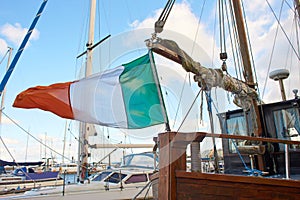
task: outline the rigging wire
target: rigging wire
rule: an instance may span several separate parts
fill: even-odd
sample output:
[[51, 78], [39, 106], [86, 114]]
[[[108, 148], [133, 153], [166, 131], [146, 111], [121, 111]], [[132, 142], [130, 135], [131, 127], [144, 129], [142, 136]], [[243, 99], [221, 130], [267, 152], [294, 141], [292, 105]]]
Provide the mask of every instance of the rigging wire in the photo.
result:
[[[192, 56], [194, 51], [197, 38], [200, 27], [200, 25], [204, 9], [206, 2], [206, 0], [204, 0], [203, 4], [202, 5], [200, 13], [198, 18], [198, 22], [196, 32], [194, 38], [193, 44], [192, 47], [191, 54]], [[191, 84], [191, 82], [190, 73], [188, 73], [189, 83], [190, 86]], [[179, 110], [179, 106], [178, 104], [178, 108]], [[182, 98], [182, 96], [179, 97]], [[186, 81], [186, 76], [185, 79]], [[175, 126], [175, 121], [174, 124]], [[182, 92], [181, 94], [183, 94]], [[185, 82], [184, 83], [185, 85]]]
[[178, 104], [175, 115], [174, 120], [173, 129], [175, 126], [175, 125], [177, 118], [179, 110], [180, 105], [179, 107], [180, 104], [181, 106], [182, 96], [183, 98], [183, 93], [186, 83], [185, 85], [186, 81], [186, 80], [188, 73], [186, 73], [185, 77], [184, 81], [185, 80], [182, 87], [180, 94], [180, 96]]
[[30, 177], [26, 171], [24, 171], [21, 167], [16, 161], [14, 157], [10, 151], [9, 150], [1, 136], [0, 135], [0, 139], [8, 153], [9, 153], [10, 156], [13, 160], [23, 173], [27, 177], [35, 183], [36, 181]]
[[[244, 21], [246, 29], [247, 38], [249, 46], [249, 50], [251, 58], [252, 69], [253, 69], [255, 80], [256, 84], [258, 83], [257, 72], [256, 73], [256, 68], [254, 60], [254, 56], [252, 50], [252, 44], [250, 40], [250, 36], [249, 32], [248, 25], [246, 17], [244, 17]], [[241, 1], [242, 5], [242, 7], [243, 15], [246, 16], [245, 8], [243, 2], [244, 1]], [[260, 96], [260, 94], [259, 87], [255, 88], [257, 89], [258, 96]]]
[[[233, 26], [230, 24], [234, 24], [235, 25], [234, 21], [234, 17], [232, 6], [231, 2], [229, 6], [230, 14], [228, 13], [228, 9], [226, 9], [226, 14], [228, 20], [226, 21], [229, 23], [227, 23], [229, 35], [231, 45], [232, 55], [236, 76], [237, 78], [241, 79], [242, 75], [241, 68], [241, 61], [239, 60], [238, 51], [237, 45], [233, 45], [238, 43], [237, 36], [236, 27], [234, 27], [232, 30], [231, 26]], [[231, 103], [229, 95], [231, 94], [228, 91], [227, 93], [227, 98], [229, 103]], [[225, 6], [226, 8], [228, 7], [226, 1], [225, 2]], [[233, 39], [232, 35], [233, 33], [234, 37]], [[234, 38], [235, 40], [237, 42], [234, 42]], [[230, 15], [231, 17], [231, 18], [229, 17]], [[231, 20], [231, 21], [229, 20], [230, 18]], [[229, 75], [228, 72], [227, 74]]]
[[[103, 10], [105, 21], [104, 19], [105, 22], [109, 33], [111, 33], [111, 27], [108, 19], [109, 19], [107, 12], [104, 5], [104, 1], [100, 1], [102, 2], [102, 8], [103, 6], [102, 12]], [[110, 0], [109, 2], [111, 2]]]
[[290, 6], [290, 5], [287, 1], [286, 3], [294, 13], [295, 18], [297, 22], [295, 23], [299, 25], [297, 26], [300, 26], [300, 13], [299, 11], [300, 7], [299, 9], [300, 4], [299, 3], [297, 4], [298, 3], [294, 0], [293, 3], [294, 1], [294, 7]]
[[297, 18], [295, 17], [293, 21], [293, 24], [295, 24], [295, 37], [298, 49], [298, 52], [300, 52], [300, 46], [299, 37], [296, 36], [299, 36], [299, 32], [298, 32], [300, 25], [298, 28], [297, 25]]
[[296, 19], [296, 24], [297, 24], [297, 20], [298, 22], [299, 27], [300, 25], [300, 20], [298, 20], [297, 19], [298, 19], [297, 12], [297, 4], [296, 6], [295, 1], [293, 1], [294, 3], [294, 7], [292, 6], [291, 5], [288, 1], [287, 3], [287, 0], [283, 0], [290, 9], [294, 14], [294, 18]]
[[9, 48], [3, 57], [0, 62], [0, 66], [4, 60], [9, 52], [10, 50]]
[[[290, 38], [295, 38], [297, 44], [298, 50], [298, 52], [300, 52], [299, 37], [297, 37], [298, 35], [298, 31], [296, 18], [297, 16], [295, 15], [293, 22], [292, 28], [293, 27], [295, 26], [296, 28], [295, 27], [295, 32], [291, 31], [290, 36]], [[292, 48], [288, 48], [287, 53], [286, 61], [284, 66], [287, 66], [285, 67], [290, 69], [288, 69], [291, 73], [292, 71], [292, 67], [294, 63], [292, 57], [293, 56], [288, 56], [292, 54], [291, 49]], [[289, 83], [288, 88], [291, 88], [291, 81], [287, 82]], [[293, 34], [296, 33], [295, 35]], [[299, 75], [298, 78], [299, 80]], [[289, 65], [288, 63], [289, 61]], [[300, 70], [299, 68], [298, 70]]]
[[287, 34], [282, 25], [280, 22], [280, 21], [276, 15], [273, 9], [268, 0], [266, 0], [267, 3], [274, 16], [278, 23], [281, 29], [290, 45], [293, 51], [298, 59], [299, 60], [300, 60], [300, 56], [297, 52], [294, 46], [291, 42], [292, 41], [288, 38]]
[[223, 0], [219, 0], [219, 21], [220, 33], [219, 38], [220, 36], [220, 46], [221, 48], [220, 59], [224, 61], [225, 60], [227, 59], [227, 55], [225, 58], [226, 50], [226, 45], [225, 36], [224, 13], [224, 5]]
[[157, 33], [161, 33], [163, 30], [163, 26], [164, 28], [165, 22], [166, 22], [169, 15], [175, 2], [175, 0], [168, 0], [168, 1], [163, 10], [160, 16], [159, 15], [159, 19], [155, 22], [155, 34]]
[[194, 102], [193, 100], [192, 104], [184, 117], [180, 125], [177, 130], [178, 133], [180, 129], [182, 127], [184, 123], [187, 118], [187, 117], [189, 114], [196, 101], [199, 96], [200, 92], [201, 94], [202, 89], [201, 88], [194, 99]]
[[[104, 17], [104, 22], [106, 26], [108, 31], [108, 35], [111, 35], [111, 27], [108, 19], [109, 19], [106, 8], [104, 4], [104, 1], [101, 1], [102, 5], [102, 7], [101, 11], [102, 11], [104, 15], [103, 19]], [[110, 62], [111, 58], [111, 43], [109, 39], [108, 41], [108, 59]], [[100, 35], [101, 28], [100, 23], [102, 24], [104, 24], [100, 22], [100, 3], [98, 4], [98, 8], [99, 14], [96, 16], [99, 16], [99, 38], [101, 38], [101, 33]], [[101, 63], [101, 54], [100, 47], [98, 53], [97, 59], [98, 57], [98, 62]], [[109, 8], [111, 7], [111, 2], [109, 1], [108, 0]], [[104, 70], [103, 67], [100, 66], [100, 71], [102, 71]], [[108, 62], [107, 64], [109, 64]]]
[[[230, 13], [232, 25], [234, 27], [232, 32], [233, 32], [235, 43], [234, 41], [235, 46], [232, 41], [231, 43], [232, 47], [234, 47], [235, 51], [233, 51], [233, 56], [235, 65], [237, 65], [238, 65], [238, 68], [235, 66], [235, 68], [238, 79], [243, 80], [243, 76], [245, 80], [245, 77], [246, 73], [244, 67], [242, 67], [243, 65], [242, 59], [241, 45], [238, 34], [238, 30], [237, 23], [234, 21], [238, 20], [235, 18], [233, 6], [232, 1], [230, 1]], [[251, 43], [249, 39], [250, 38], [248, 28], [246, 19], [244, 17], [244, 22], [246, 27], [247, 41], [247, 42], [249, 45], [249, 49], [251, 57], [252, 63], [249, 63], [253, 65], [256, 81], [257, 83], [257, 77], [256, 72], [254, 67], [254, 63], [253, 54], [251, 50]], [[243, 5], [242, 4], [243, 10], [243, 14], [245, 17], [245, 10]], [[230, 29], [230, 24], [228, 21], [228, 29]], [[241, 84], [241, 82], [240, 82], [237, 84]], [[229, 34], [230, 36], [231, 39], [231, 34]]]
[[[295, 29], [296, 41], [298, 49], [299, 54], [300, 52], [300, 48], [299, 33], [298, 31], [300, 30], [300, 18], [299, 7], [296, 7], [300, 5], [298, 4], [297, 6], [297, 4], [294, 0], [294, 7], [296, 8], [292, 8], [290, 9], [294, 11], [294, 17]], [[299, 68], [298, 77], [298, 82], [300, 79], [300, 70]], [[289, 5], [288, 2], [287, 4]]]
[[4, 141], [0, 135], [0, 138], [3, 145], [9, 154], [10, 156], [13, 160], [14, 162], [15, 160], [15, 158], [14, 157], [6, 145]]
[[202, 5], [201, 11], [199, 16], [198, 21], [196, 32], [194, 38], [193, 44], [191, 52], [191, 56], [193, 54], [197, 38], [200, 26], [201, 20], [205, 5], [206, 1], [207, 0], [204, 0], [203, 4]]
[[[214, 58], [215, 52], [215, 43], [216, 39], [214, 38], [216, 38], [217, 28], [217, 16], [216, 18], [217, 14], [217, 10], [218, 4], [217, 2], [215, 5], [215, 11], [214, 16], [215, 14], [214, 19], [215, 19], [214, 22], [214, 26], [213, 31], [214, 31], [212, 39], [213, 41], [212, 40], [213, 45], [212, 54], [212, 58]], [[211, 67], [212, 66], [214, 66], [214, 59], [212, 59]]]
[[[87, 15], [89, 9], [87, 7], [87, 11], [84, 17], [81, 18], [85, 18], [82, 22], [80, 30], [80, 35], [78, 45], [77, 52], [84, 52], [85, 50], [85, 45], [83, 48], [82, 45], [86, 42], [84, 41], [87, 36], [87, 31], [88, 17], [89, 19], [88, 13]], [[79, 60], [77, 57], [75, 60], [76, 62], [75, 67], [74, 78], [82, 77], [82, 75], [81, 74], [85, 73], [80, 71], [85, 62], [85, 60], [84, 59], [80, 59], [82, 61], [79, 64], [78, 59]], [[77, 66], [79, 65], [79, 67], [78, 67]], [[79, 72], [78, 69], [78, 68], [79, 68]]]
[[[129, 8], [128, 3], [128, 1], [126, 0], [125, 3], [126, 8], [128, 13], [129, 19], [132, 23], [134, 21], [132, 16], [131, 11]], [[143, 48], [142, 50], [141, 48], [137, 48], [137, 50], [140, 55], [144, 54]], [[135, 28], [132, 26], [131, 30], [133, 31], [130, 33], [134, 35], [138, 33], [135, 31], [134, 32]], [[139, 47], [139, 43], [138, 45], [139, 42], [137, 40], [133, 40], [135, 43], [137, 47]]]
[[[240, 46], [239, 42], [238, 37], [237, 29], [234, 16], [233, 6], [230, 0], [230, 4], [229, 9], [230, 7], [231, 25], [229, 21], [228, 22], [228, 26], [229, 30], [231, 30], [230, 27], [233, 26], [233, 27], [232, 31], [231, 31], [234, 36], [234, 38], [232, 38], [231, 34], [229, 34], [231, 42], [232, 47], [233, 59], [234, 64], [235, 68], [236, 76], [238, 79], [242, 80], [242, 74], [243, 74], [242, 70], [243, 70], [241, 66], [241, 56], [239, 51], [238, 50], [238, 46]], [[227, 13], [227, 16], [229, 19], [228, 15]]]
[[70, 161], [72, 160], [68, 158], [63, 155], [55, 150], [55, 149], [52, 148], [46, 144], [42, 142], [37, 138], [33, 135], [27, 131], [20, 125], [14, 120], [10, 117], [4, 112], [3, 111], [2, 109], [0, 112], [2, 112], [3, 116], [4, 115], [14, 124], [24, 132], [34, 139], [35, 140], [46, 148], [47, 148], [52, 151], [58, 155], [63, 157], [68, 160]]
[[[270, 58], [268, 66], [267, 73], [268, 75], [270, 72], [270, 70], [272, 62], [273, 55], [275, 48], [276, 41], [278, 34], [280, 20], [282, 12], [283, 4], [284, 1], [283, 0], [281, 6], [280, 11], [278, 23], [277, 25], [275, 34], [272, 47]], [[263, 89], [262, 98], [263, 98], [265, 91], [267, 82], [269, 77], [267, 75], [265, 78]]]

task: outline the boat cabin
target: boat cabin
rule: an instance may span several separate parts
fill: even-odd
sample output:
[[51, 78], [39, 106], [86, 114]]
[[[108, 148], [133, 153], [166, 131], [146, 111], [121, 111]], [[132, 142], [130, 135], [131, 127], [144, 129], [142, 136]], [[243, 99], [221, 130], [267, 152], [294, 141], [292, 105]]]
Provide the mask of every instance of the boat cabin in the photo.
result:
[[97, 174], [93, 176], [90, 180], [93, 182], [99, 182], [103, 183], [106, 190], [108, 190], [111, 188], [123, 188], [134, 187], [143, 186], [149, 182], [151, 178], [149, 178], [152, 173], [152, 171], [143, 171], [139, 170], [137, 171], [133, 169], [132, 170], [128, 169], [129, 170], [122, 170], [104, 171]]
[[[240, 140], [228, 139], [223, 139], [222, 143], [223, 147], [224, 165], [225, 171], [223, 172], [230, 174], [241, 174], [245, 173], [245, 165], [252, 168], [259, 169], [269, 175], [282, 175], [286, 174], [286, 159], [286, 149], [284, 144]], [[273, 103], [259, 105], [259, 109], [262, 127], [262, 137], [296, 141], [300, 141], [300, 133], [299, 110], [300, 100], [297, 96], [295, 99]], [[249, 111], [244, 112], [241, 108], [240, 110], [228, 111], [229, 112], [219, 114], [219, 118], [221, 126], [222, 133], [237, 135], [254, 136], [253, 129], [254, 123]], [[292, 144], [287, 146], [290, 163], [290, 175], [299, 174], [300, 170], [300, 163], [298, 161], [300, 157], [300, 146]]]

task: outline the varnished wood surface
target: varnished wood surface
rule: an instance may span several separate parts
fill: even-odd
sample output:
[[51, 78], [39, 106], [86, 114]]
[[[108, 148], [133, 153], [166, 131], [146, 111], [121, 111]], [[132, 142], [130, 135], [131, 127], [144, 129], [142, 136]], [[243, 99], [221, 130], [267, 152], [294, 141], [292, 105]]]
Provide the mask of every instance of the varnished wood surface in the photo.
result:
[[300, 181], [291, 180], [275, 179], [258, 177], [242, 176], [238, 176], [221, 174], [205, 174], [193, 172], [176, 171], [177, 193], [177, 199], [203, 199], [207, 200], [214, 199], [231, 199], [242, 200], [247, 199], [272, 200], [276, 199], [287, 200], [295, 200], [300, 199]]

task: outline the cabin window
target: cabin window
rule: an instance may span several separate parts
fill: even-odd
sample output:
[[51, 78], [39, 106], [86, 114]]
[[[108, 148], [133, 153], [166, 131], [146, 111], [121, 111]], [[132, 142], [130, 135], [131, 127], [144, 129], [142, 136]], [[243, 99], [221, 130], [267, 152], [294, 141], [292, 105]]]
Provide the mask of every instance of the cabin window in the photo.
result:
[[94, 178], [93, 179], [92, 181], [101, 181], [108, 176], [111, 172], [107, 171], [109, 172], [102, 172]]
[[116, 183], [118, 183], [126, 177], [126, 174], [118, 173], [116, 172], [112, 174], [112, 175], [105, 179], [105, 182]]
[[[227, 133], [229, 134], [238, 135], [242, 135], [246, 136], [248, 135], [247, 124], [244, 115], [240, 115], [240, 116], [233, 117], [226, 120], [227, 126]], [[244, 141], [238, 140], [229, 140], [229, 151], [232, 153], [236, 153], [236, 148], [234, 144], [231, 142], [235, 142], [236, 146], [239, 146], [244, 145]]]
[[126, 184], [135, 183], [143, 182], [147, 182], [147, 175], [145, 174], [133, 174], [132, 176], [128, 178], [125, 182]]
[[134, 155], [132, 156], [126, 156], [124, 159], [124, 166], [136, 166], [150, 168], [154, 168], [154, 162], [153, 158], [148, 156], [142, 155]]
[[[285, 109], [277, 110], [273, 112], [274, 120], [276, 131], [276, 137], [282, 139], [295, 140], [299, 141], [300, 139], [300, 129], [299, 116], [298, 109], [294, 108], [288, 108], [290, 109]], [[292, 148], [300, 148], [300, 146], [298, 145], [291, 145]]]

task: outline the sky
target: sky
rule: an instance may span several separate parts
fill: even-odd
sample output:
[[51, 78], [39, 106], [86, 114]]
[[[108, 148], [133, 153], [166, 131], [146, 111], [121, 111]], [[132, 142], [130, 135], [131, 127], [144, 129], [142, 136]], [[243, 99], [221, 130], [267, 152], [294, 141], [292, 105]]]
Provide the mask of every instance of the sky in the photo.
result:
[[[67, 126], [66, 149], [66, 157], [76, 156], [77, 143], [74, 137], [78, 137], [77, 126], [75, 122], [63, 119], [50, 113], [36, 109], [27, 110], [11, 107], [16, 95], [27, 88], [39, 85], [49, 85], [55, 83], [76, 80], [79, 76], [83, 60], [75, 58], [85, 50], [87, 35], [89, 0], [48, 0], [46, 7], [6, 87], [7, 91], [5, 97], [4, 114], [1, 126], [0, 134], [12, 156], [8, 152], [1, 142], [0, 145], [0, 159], [9, 160], [13, 158], [18, 161], [31, 160], [39, 160], [43, 157], [55, 156], [58, 160], [61, 156], [43, 147], [32, 138], [27, 136], [26, 131], [52, 148], [62, 154], [64, 135]], [[268, 65], [271, 71], [280, 68], [288, 69], [291, 73], [290, 77], [285, 83], [288, 99], [293, 98], [292, 90], [299, 85], [299, 59], [287, 59], [294, 52], [286, 47], [287, 40], [277, 23], [265, 0], [255, 0], [250, 3], [246, 1], [244, 6], [247, 13], [247, 21], [255, 63], [260, 92], [265, 102], [279, 101], [281, 99], [278, 83], [268, 79]], [[214, 33], [215, 13], [216, 5], [215, 1], [205, 1], [205, 8], [201, 14], [204, 1], [190, 0], [177, 1], [164, 28], [164, 32], [158, 36], [167, 37], [173, 37], [198, 61], [210, 67], [218, 67], [222, 64], [218, 57], [219, 53], [218, 32]], [[154, 24], [159, 16], [166, 1], [139, 0], [101, 0], [98, 4], [96, 21], [95, 43], [111, 33], [111, 40], [118, 41], [129, 32], [142, 29], [147, 31], [140, 34], [145, 38], [129, 37], [127, 42], [131, 43], [133, 50], [140, 48], [134, 45], [135, 40], [139, 40], [139, 46], [147, 39], [151, 37]], [[0, 8], [0, 58], [4, 57], [8, 46], [14, 48], [13, 57], [41, 4], [43, 0], [2, 0]], [[185, 84], [190, 80], [184, 78], [191, 77], [179, 68], [172, 69], [173, 75], [165, 83], [172, 93], [167, 98], [178, 97], [180, 92], [174, 84]], [[282, 27], [287, 28], [287, 36], [293, 36], [300, 33], [290, 31], [293, 24], [293, 15], [288, 7], [284, 5], [281, 18]], [[115, 45], [102, 49], [112, 55], [116, 54], [116, 59], [110, 62], [117, 65], [128, 58], [118, 57]], [[127, 142], [134, 141], [139, 143], [144, 142], [144, 138], [138, 136], [138, 132], [126, 137]], [[280, 1], [270, 0], [276, 14], [280, 12]], [[1, 79], [5, 72], [7, 59], [0, 64]], [[186, 102], [181, 102], [187, 109], [191, 103], [192, 98], [185, 98]], [[232, 58], [228, 58], [228, 69], [232, 63]], [[116, 133], [116, 142], [120, 140], [121, 135]], [[173, 105], [167, 105], [174, 115]], [[186, 95], [195, 92], [195, 86]], [[172, 74], [167, 71], [162, 71], [163, 75]], [[270, 59], [273, 46], [273, 60]], [[163, 131], [160, 127], [154, 131]], [[190, 42], [183, 42], [187, 37]], [[204, 60], [204, 53], [209, 59]], [[198, 123], [192, 120], [188, 123]], [[276, 44], [274, 41], [277, 31]], [[295, 44], [295, 39], [290, 41]], [[111, 134], [113, 139], [114, 130]], [[160, 61], [165, 65], [164, 61]]]

